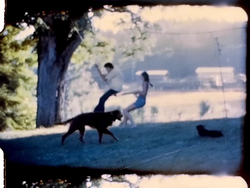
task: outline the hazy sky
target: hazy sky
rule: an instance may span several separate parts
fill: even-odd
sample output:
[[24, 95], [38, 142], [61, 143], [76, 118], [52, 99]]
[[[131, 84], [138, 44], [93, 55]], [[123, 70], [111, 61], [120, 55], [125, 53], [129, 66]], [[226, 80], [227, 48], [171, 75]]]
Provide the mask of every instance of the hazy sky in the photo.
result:
[[[182, 5], [178, 6], [158, 6], [151, 8], [147, 8], [142, 9], [140, 13], [141, 17], [144, 21], [156, 22], [162, 19], [169, 20], [174, 20], [178, 22], [184, 22], [205, 19], [217, 22], [224, 21], [229, 23], [242, 22], [247, 21], [247, 15], [243, 9], [238, 7], [224, 7], [202, 6], [197, 6]], [[111, 31], [115, 33], [129, 27], [134, 27], [133, 23], [126, 25], [122, 27], [118, 26], [117, 25], [121, 17], [124, 21], [128, 21], [131, 19], [129, 14], [123, 13], [117, 13], [105, 12], [101, 18], [97, 17], [93, 18], [93, 23], [94, 27], [103, 31]], [[34, 28], [31, 26], [24, 31], [20, 33], [20, 35], [16, 38], [22, 38], [34, 32]], [[138, 13], [140, 9], [138, 6], [129, 6], [129, 9], [135, 13]]]
[[[201, 6], [196, 6], [183, 5], [179, 6], [158, 6], [151, 8], [147, 7], [141, 10], [140, 15], [143, 21], [148, 21], [152, 23], [156, 22], [160, 20], [165, 20], [181, 22], [187, 22], [200, 20], [205, 19], [212, 21], [217, 22], [225, 21], [229, 23], [242, 22], [247, 21], [247, 15], [244, 10], [238, 7], [223, 7]], [[97, 18], [97, 17], [93, 19], [93, 23], [94, 27], [103, 31], [112, 31], [115, 33], [126, 28], [133, 27], [133, 24], [128, 24], [122, 28], [117, 25], [121, 18], [127, 23], [131, 19], [129, 13], [119, 13], [105, 12], [101, 18]], [[139, 6], [130, 6], [129, 8], [135, 13], [139, 12]]]

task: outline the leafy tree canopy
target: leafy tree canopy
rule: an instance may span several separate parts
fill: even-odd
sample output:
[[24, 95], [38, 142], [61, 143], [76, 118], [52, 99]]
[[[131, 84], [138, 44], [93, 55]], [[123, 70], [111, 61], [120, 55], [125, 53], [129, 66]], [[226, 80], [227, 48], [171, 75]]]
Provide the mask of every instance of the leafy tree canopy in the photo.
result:
[[37, 65], [37, 55], [30, 53], [33, 49], [35, 42], [34, 40], [26, 39], [21, 41], [15, 39], [21, 30], [10, 26], [7, 26], [0, 36], [0, 103], [0, 131], [7, 128], [22, 129], [27, 129], [34, 128], [35, 124], [36, 102], [35, 97], [35, 90], [36, 86], [37, 78], [34, 71]]

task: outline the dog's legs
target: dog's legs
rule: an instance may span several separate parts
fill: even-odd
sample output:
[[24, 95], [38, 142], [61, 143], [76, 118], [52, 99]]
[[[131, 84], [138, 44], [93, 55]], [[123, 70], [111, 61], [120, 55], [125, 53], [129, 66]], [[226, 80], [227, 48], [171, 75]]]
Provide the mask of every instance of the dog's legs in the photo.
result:
[[113, 137], [114, 139], [114, 140], [118, 141], [118, 140], [114, 135], [114, 134], [107, 129], [106, 128], [103, 132]]
[[64, 144], [64, 140], [71, 134], [75, 132], [75, 130], [74, 129], [70, 127], [67, 133], [62, 136], [61, 144], [63, 145]]
[[103, 131], [102, 130], [98, 130], [99, 138], [99, 143], [100, 145], [102, 141]]
[[80, 137], [79, 140], [83, 143], [84, 143], [83, 139], [85, 131], [85, 126], [84, 126], [79, 129], [80, 133]]

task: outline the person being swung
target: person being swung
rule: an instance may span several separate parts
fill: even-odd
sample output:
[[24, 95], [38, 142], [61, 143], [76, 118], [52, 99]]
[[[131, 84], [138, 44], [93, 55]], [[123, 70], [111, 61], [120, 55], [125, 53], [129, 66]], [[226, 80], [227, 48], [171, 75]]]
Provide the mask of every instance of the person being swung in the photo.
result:
[[132, 117], [129, 112], [130, 112], [136, 109], [142, 108], [146, 103], [146, 98], [148, 91], [149, 84], [152, 88], [153, 86], [150, 82], [149, 76], [147, 72], [143, 72], [141, 75], [142, 83], [142, 91], [135, 91], [127, 93], [124, 93], [120, 95], [134, 94], [137, 98], [137, 99], [134, 103], [130, 105], [126, 108], [123, 111], [124, 118], [121, 124], [121, 126], [127, 125], [127, 121], [130, 120], [132, 127], [136, 127], [136, 125]]

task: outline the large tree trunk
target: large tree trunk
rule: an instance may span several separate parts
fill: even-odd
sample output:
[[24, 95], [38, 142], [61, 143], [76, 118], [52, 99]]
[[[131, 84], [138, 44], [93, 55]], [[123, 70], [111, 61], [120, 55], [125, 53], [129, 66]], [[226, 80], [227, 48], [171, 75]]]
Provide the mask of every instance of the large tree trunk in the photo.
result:
[[43, 126], [44, 127], [49, 127], [54, 125], [55, 121], [60, 121], [61, 117], [60, 113], [62, 108], [62, 99], [64, 90], [63, 89], [64, 79], [69, 63], [74, 51], [78, 47], [81, 42], [80, 36], [75, 32], [70, 39], [66, 41], [65, 47], [59, 54], [57, 45], [60, 45], [60, 49], [62, 49], [61, 45], [63, 41], [59, 41], [58, 38], [57, 33], [50, 29], [43, 32], [43, 34], [40, 38], [38, 44], [38, 75], [37, 98], [37, 114], [36, 123], [37, 127]]
[[56, 37], [52, 35], [49, 30], [41, 36], [38, 44], [38, 58], [38, 74], [37, 97], [37, 116], [36, 121], [37, 127], [43, 126], [45, 127], [50, 126], [54, 123], [55, 111], [55, 101], [56, 97], [57, 85], [60, 68], [53, 68], [56, 64], [57, 57], [56, 48]]
[[60, 82], [58, 86], [57, 94], [56, 109], [56, 120], [57, 122], [61, 122], [64, 118], [63, 112], [64, 114], [65, 100], [65, 84], [64, 77]]

